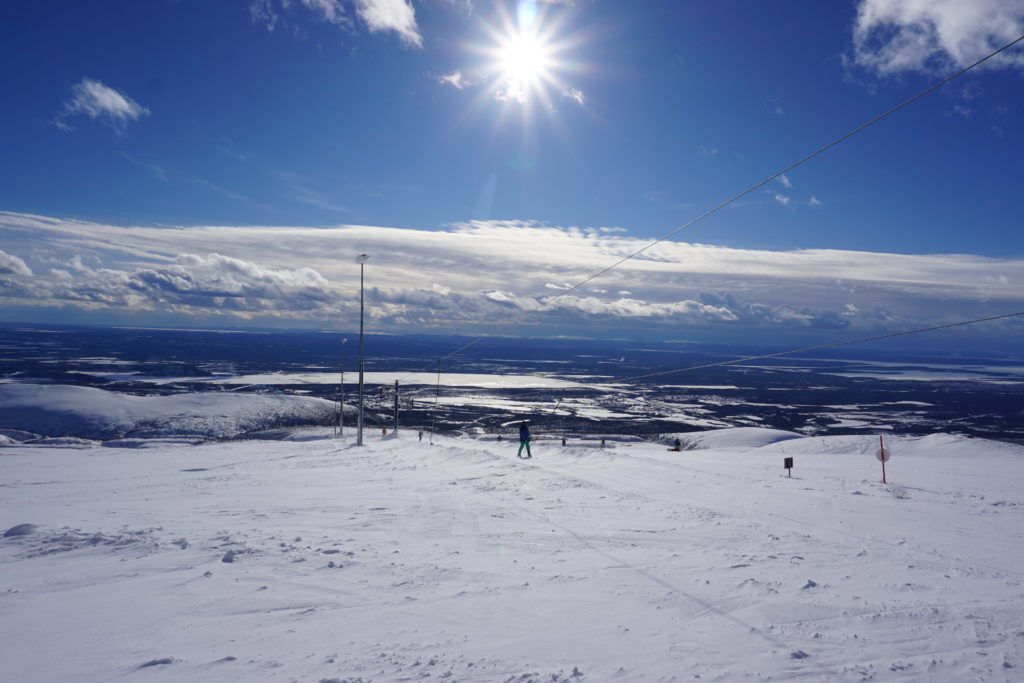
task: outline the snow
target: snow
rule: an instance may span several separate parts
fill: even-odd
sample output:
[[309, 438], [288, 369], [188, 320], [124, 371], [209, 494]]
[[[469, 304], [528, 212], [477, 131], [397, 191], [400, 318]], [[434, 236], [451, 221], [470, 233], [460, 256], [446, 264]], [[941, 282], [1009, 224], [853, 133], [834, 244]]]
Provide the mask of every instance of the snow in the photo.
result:
[[282, 395], [195, 393], [160, 396], [137, 396], [111, 392], [96, 388], [66, 385], [12, 384], [0, 384], [0, 426], [4, 434], [19, 441], [17, 433], [33, 432], [49, 437], [71, 436], [92, 439], [110, 439], [127, 436], [140, 437], [194, 436], [224, 438], [250, 431], [282, 425], [322, 422], [337, 414], [337, 404], [322, 399]]
[[[320, 438], [330, 430], [303, 430], [290, 441], [247, 441], [137, 449], [10, 446], [0, 449], [0, 531], [17, 529], [0, 540], [0, 615], [5, 679], [23, 681], [144, 679], [148, 681], [553, 681], [786, 680], [835, 681], [1020, 681], [1024, 657], [1024, 447], [946, 434], [917, 438], [885, 437], [894, 454], [882, 485], [875, 436], [806, 437], [778, 430], [742, 428], [692, 435], [701, 449], [670, 453], [664, 445], [624, 439], [603, 450], [589, 443], [537, 439], [532, 460], [516, 460], [516, 443], [433, 436], [434, 446], [405, 431], [385, 439]], [[792, 479], [782, 469], [783, 455], [795, 459]]]
[[686, 449], [709, 449], [722, 448], [744, 450], [756, 448], [786, 440], [803, 438], [801, 434], [784, 430], [756, 427], [742, 427], [713, 430], [702, 432], [681, 434], [678, 436]]

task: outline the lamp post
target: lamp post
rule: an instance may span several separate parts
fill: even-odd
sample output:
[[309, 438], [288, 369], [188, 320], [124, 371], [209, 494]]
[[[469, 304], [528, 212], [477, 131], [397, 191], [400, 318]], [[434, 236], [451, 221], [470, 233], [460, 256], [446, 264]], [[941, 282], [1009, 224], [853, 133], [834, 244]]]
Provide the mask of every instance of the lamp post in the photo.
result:
[[369, 258], [369, 254], [362, 254], [356, 257], [355, 262], [360, 265], [360, 326], [359, 349], [359, 375], [358, 398], [357, 439], [357, 446], [363, 446], [363, 410], [364, 388], [364, 268], [365, 264]]
[[347, 338], [342, 338], [341, 343], [340, 386], [339, 384], [340, 391], [338, 425], [338, 432], [339, 436], [343, 436], [344, 410], [344, 371], [345, 349], [345, 345], [347, 342]]

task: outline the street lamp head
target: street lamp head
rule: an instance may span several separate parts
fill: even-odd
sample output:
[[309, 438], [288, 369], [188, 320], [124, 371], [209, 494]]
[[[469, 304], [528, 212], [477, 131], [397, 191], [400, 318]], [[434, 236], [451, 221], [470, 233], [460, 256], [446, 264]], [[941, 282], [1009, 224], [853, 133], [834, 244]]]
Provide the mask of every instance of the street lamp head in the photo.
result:
[[366, 254], [361, 254], [355, 258], [355, 262], [361, 264], [365, 264], [368, 260], [370, 255]]

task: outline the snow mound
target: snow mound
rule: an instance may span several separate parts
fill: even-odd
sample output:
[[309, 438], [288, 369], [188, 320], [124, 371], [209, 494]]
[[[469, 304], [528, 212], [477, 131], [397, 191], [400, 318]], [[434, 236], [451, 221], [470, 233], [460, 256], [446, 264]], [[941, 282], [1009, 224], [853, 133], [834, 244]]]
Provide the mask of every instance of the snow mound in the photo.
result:
[[[955, 434], [937, 433], [924, 436], [910, 436], [884, 435], [884, 442], [887, 449], [891, 449], [894, 456], [961, 457], [1004, 455], [1024, 456], [1024, 446]], [[879, 447], [878, 435], [834, 435], [828, 436], [807, 437], [797, 440], [791, 440], [766, 445], [761, 450], [766, 453], [807, 454], [874, 455]]]
[[[11, 442], [22, 442], [31, 441], [42, 438], [42, 435], [26, 431], [11, 429], [0, 429], [0, 437], [5, 437], [11, 440]], [[7, 441], [0, 439], [0, 443], [7, 443]]]
[[683, 434], [678, 436], [685, 450], [709, 449], [738, 449], [745, 450], [759, 448], [780, 442], [806, 438], [802, 435], [791, 431], [755, 427], [738, 427]]
[[0, 427], [14, 438], [12, 430], [36, 433], [46, 437], [75, 437], [85, 439], [156, 438], [186, 435], [204, 438], [227, 438], [256, 430], [308, 424], [324, 424], [336, 418], [336, 404], [322, 399], [296, 396], [229, 393], [198, 393], [143, 397], [111, 392], [96, 388], [66, 385], [2, 384], [0, 388]]

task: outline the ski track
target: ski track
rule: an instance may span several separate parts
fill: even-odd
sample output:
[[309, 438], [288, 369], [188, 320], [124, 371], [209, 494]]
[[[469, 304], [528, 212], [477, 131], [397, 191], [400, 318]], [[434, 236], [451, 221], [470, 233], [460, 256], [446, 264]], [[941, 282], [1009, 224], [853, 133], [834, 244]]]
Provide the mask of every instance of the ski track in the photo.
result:
[[856, 455], [799, 453], [793, 479], [781, 474], [781, 454], [770, 449], [664, 452], [664, 446], [635, 443], [604, 449], [537, 445], [534, 460], [515, 459], [516, 444], [435, 437], [435, 446], [409, 438], [368, 438], [366, 448], [355, 447], [345, 440], [222, 443], [184, 449], [4, 449], [0, 454], [4, 483], [0, 522], [36, 524], [35, 532], [0, 540], [0, 615], [9, 680], [284, 681], [655, 681], [826, 680], [1017, 681], [1024, 662], [1024, 592], [1021, 581], [1024, 457], [995, 452], [978, 455], [988, 467], [921, 454], [893, 460], [888, 487], [877, 482], [874, 459]]

